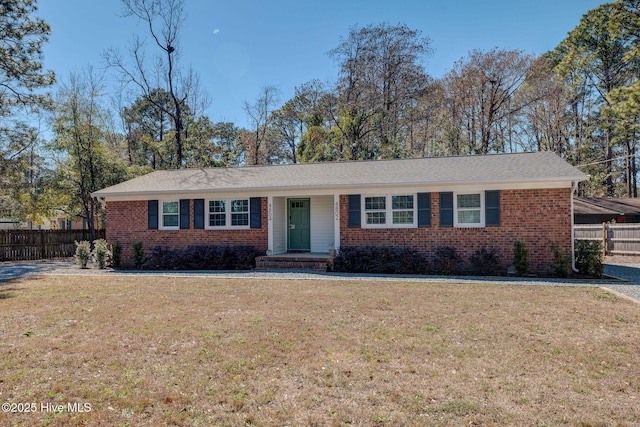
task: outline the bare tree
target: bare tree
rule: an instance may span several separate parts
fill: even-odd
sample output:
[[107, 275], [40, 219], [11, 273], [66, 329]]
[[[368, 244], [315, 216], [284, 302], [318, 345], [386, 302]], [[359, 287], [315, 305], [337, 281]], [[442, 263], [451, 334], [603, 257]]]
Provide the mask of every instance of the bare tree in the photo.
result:
[[[133, 84], [147, 101], [170, 117], [173, 125], [175, 153], [174, 167], [179, 168], [183, 166], [184, 155], [185, 119], [192, 97], [199, 92], [198, 80], [191, 69], [183, 76], [180, 71], [178, 38], [185, 21], [184, 0], [122, 0], [125, 16], [133, 16], [146, 25], [152, 43], [161, 53], [148, 60], [146, 53], [146, 45], [140, 37], [133, 40], [129, 52], [132, 62], [128, 63], [118, 50], [110, 50], [105, 53], [106, 64], [117, 69], [125, 83]], [[168, 107], [166, 103], [159, 103], [154, 94], [160, 86], [170, 95], [171, 102]]]
[[453, 110], [452, 115], [459, 120], [466, 134], [465, 137], [468, 148], [463, 152], [485, 154], [491, 152], [502, 152], [512, 148], [510, 142], [514, 116], [533, 100], [523, 96], [515, 96], [524, 83], [535, 58], [520, 51], [511, 51], [495, 49], [488, 52], [472, 51], [468, 58], [458, 61], [444, 79], [448, 94], [452, 98], [449, 103]]
[[430, 79], [423, 68], [423, 61], [431, 51], [429, 38], [422, 38], [419, 31], [410, 29], [405, 25], [392, 26], [384, 23], [360, 28], [355, 27], [350, 32], [349, 37], [329, 54], [340, 64], [340, 74], [337, 88], [339, 95], [335, 125], [342, 133], [350, 148], [351, 158], [397, 157], [404, 154], [403, 142], [407, 134], [406, 112], [415, 106], [418, 98], [424, 94]]
[[272, 112], [275, 110], [275, 106], [279, 100], [280, 93], [278, 88], [272, 85], [268, 85], [261, 88], [261, 92], [253, 104], [245, 100], [244, 109], [250, 122], [250, 136], [246, 134], [243, 137], [243, 143], [245, 147], [245, 163], [254, 165], [271, 163], [270, 156], [263, 155], [269, 151], [268, 143], [269, 127], [273, 118]]
[[71, 73], [67, 82], [61, 85], [57, 98], [56, 107], [52, 120], [54, 139], [49, 145], [52, 153], [60, 153], [56, 181], [62, 195], [58, 201], [58, 207], [69, 213], [76, 213], [85, 219], [89, 232], [89, 239], [93, 241], [96, 221], [101, 207], [91, 193], [107, 186], [123, 181], [127, 177], [125, 163], [117, 159], [109, 150], [109, 114], [102, 106], [103, 92], [104, 88], [100, 76], [90, 68], [85, 73]]
[[522, 129], [520, 140], [520, 148], [525, 151], [553, 151], [559, 155], [565, 157], [571, 153], [571, 133], [572, 119], [569, 109], [571, 102], [570, 95], [566, 87], [552, 71], [552, 67], [546, 56], [541, 56], [536, 61], [529, 73], [532, 83], [523, 89], [534, 101], [525, 107], [520, 122]]

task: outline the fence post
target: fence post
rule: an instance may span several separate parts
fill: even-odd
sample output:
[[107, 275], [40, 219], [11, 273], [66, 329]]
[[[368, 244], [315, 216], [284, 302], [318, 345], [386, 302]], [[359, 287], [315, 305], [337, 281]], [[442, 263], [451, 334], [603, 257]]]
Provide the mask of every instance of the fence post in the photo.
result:
[[603, 228], [603, 232], [602, 236], [603, 242], [603, 256], [607, 257], [608, 247], [608, 228], [607, 223], [603, 222], [602, 224]]
[[40, 230], [40, 236], [41, 250], [41, 254], [40, 258], [43, 259], [47, 258], [46, 257], [45, 238], [44, 234], [44, 230]]

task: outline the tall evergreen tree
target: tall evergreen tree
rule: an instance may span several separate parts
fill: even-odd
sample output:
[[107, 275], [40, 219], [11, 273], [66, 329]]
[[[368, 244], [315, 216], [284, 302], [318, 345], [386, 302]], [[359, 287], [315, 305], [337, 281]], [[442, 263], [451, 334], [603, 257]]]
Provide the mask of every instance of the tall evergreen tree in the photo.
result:
[[605, 168], [597, 174], [602, 175], [607, 196], [616, 196], [614, 177], [614, 154], [616, 139], [616, 117], [608, 112], [611, 105], [611, 93], [617, 89], [627, 86], [638, 74], [639, 62], [628, 57], [629, 48], [627, 42], [617, 34], [611, 32], [611, 21], [617, 6], [611, 3], [606, 3], [586, 13], [576, 28], [574, 28], [549, 57], [556, 61], [555, 71], [574, 87], [575, 105], [580, 104], [584, 107], [573, 111], [583, 111], [582, 117], [576, 117], [576, 121], [581, 120], [596, 120], [593, 124], [580, 128], [587, 131], [587, 135], [576, 135], [578, 140], [591, 146], [577, 148], [585, 153], [595, 146], [600, 146], [602, 154], [595, 159], [589, 159], [590, 163], [601, 160]]
[[11, 202], [22, 198], [31, 192], [30, 184], [39, 165], [33, 163], [38, 158], [35, 147], [39, 140], [37, 131], [27, 119], [30, 114], [50, 107], [50, 96], [41, 90], [51, 85], [55, 80], [53, 72], [44, 70], [42, 64], [42, 48], [50, 33], [50, 26], [43, 20], [35, 16], [37, 9], [37, 0], [0, 0], [0, 211], [0, 215], [17, 216], [21, 207]]

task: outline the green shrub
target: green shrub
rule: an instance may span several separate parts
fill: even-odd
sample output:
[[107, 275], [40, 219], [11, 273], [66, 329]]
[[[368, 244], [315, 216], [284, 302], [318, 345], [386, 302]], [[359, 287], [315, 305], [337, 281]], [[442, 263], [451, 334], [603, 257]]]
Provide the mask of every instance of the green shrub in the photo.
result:
[[103, 239], [99, 239], [94, 241], [94, 248], [91, 254], [93, 259], [96, 263], [100, 269], [106, 268], [107, 263], [108, 249], [107, 242]]
[[388, 274], [426, 274], [428, 261], [425, 254], [410, 248], [363, 246], [356, 246], [354, 247], [341, 247], [339, 253], [334, 262], [334, 271], [361, 273]]
[[516, 273], [519, 276], [524, 276], [529, 273], [530, 264], [529, 257], [529, 253], [525, 243], [517, 240], [514, 244], [514, 259], [513, 261]]
[[470, 261], [472, 268], [474, 274], [485, 276], [491, 274], [495, 275], [499, 272], [500, 266], [500, 262], [497, 249], [495, 248], [488, 249], [483, 247], [475, 252], [470, 258]]
[[435, 256], [433, 262], [433, 271], [440, 274], [455, 274], [461, 272], [462, 266], [462, 259], [454, 247], [438, 247], [435, 252]]
[[132, 259], [135, 268], [140, 269], [144, 266], [148, 259], [145, 255], [143, 245], [143, 243], [139, 241], [132, 243], [133, 251], [133, 255]]
[[122, 247], [121, 242], [117, 241], [112, 245], [110, 253], [111, 255], [110, 259], [110, 263], [111, 267], [116, 269], [120, 268], [121, 264], [122, 251]]
[[91, 250], [89, 241], [75, 241], [76, 249], [75, 253], [75, 257], [81, 268], [86, 268], [89, 260], [91, 256]]
[[565, 255], [555, 242], [551, 242], [550, 245], [552, 253], [553, 253], [554, 259], [551, 265], [551, 269], [554, 275], [558, 277], [568, 277], [569, 273], [568, 265], [570, 261], [569, 257]]
[[576, 240], [575, 244], [576, 268], [583, 274], [598, 278], [602, 277], [604, 271], [603, 262], [603, 253], [601, 241]]

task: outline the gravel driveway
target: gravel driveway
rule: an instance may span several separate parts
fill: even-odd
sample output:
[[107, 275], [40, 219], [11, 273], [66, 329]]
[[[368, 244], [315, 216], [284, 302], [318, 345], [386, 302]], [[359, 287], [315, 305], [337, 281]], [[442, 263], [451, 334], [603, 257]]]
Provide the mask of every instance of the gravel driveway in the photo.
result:
[[190, 271], [178, 272], [156, 271], [130, 271], [100, 270], [96, 268], [80, 269], [73, 259], [57, 260], [25, 261], [17, 262], [0, 262], [0, 286], [2, 281], [30, 275], [46, 275], [50, 274], [63, 275], [104, 275], [108, 276], [137, 275], [143, 274], [150, 275], [189, 277], [242, 278], [287, 279], [321, 279], [334, 280], [338, 278], [348, 278], [352, 280], [395, 280], [424, 281], [445, 283], [449, 282], [480, 283], [492, 282], [497, 283], [525, 285], [558, 285], [581, 286], [602, 286], [632, 298], [640, 302], [640, 264], [634, 263], [626, 263], [605, 264], [605, 274], [621, 280], [594, 280], [588, 281], [561, 279], [529, 279], [506, 277], [431, 276], [411, 276], [359, 275], [340, 273], [325, 273], [290, 271], [279, 272], [267, 271]]

